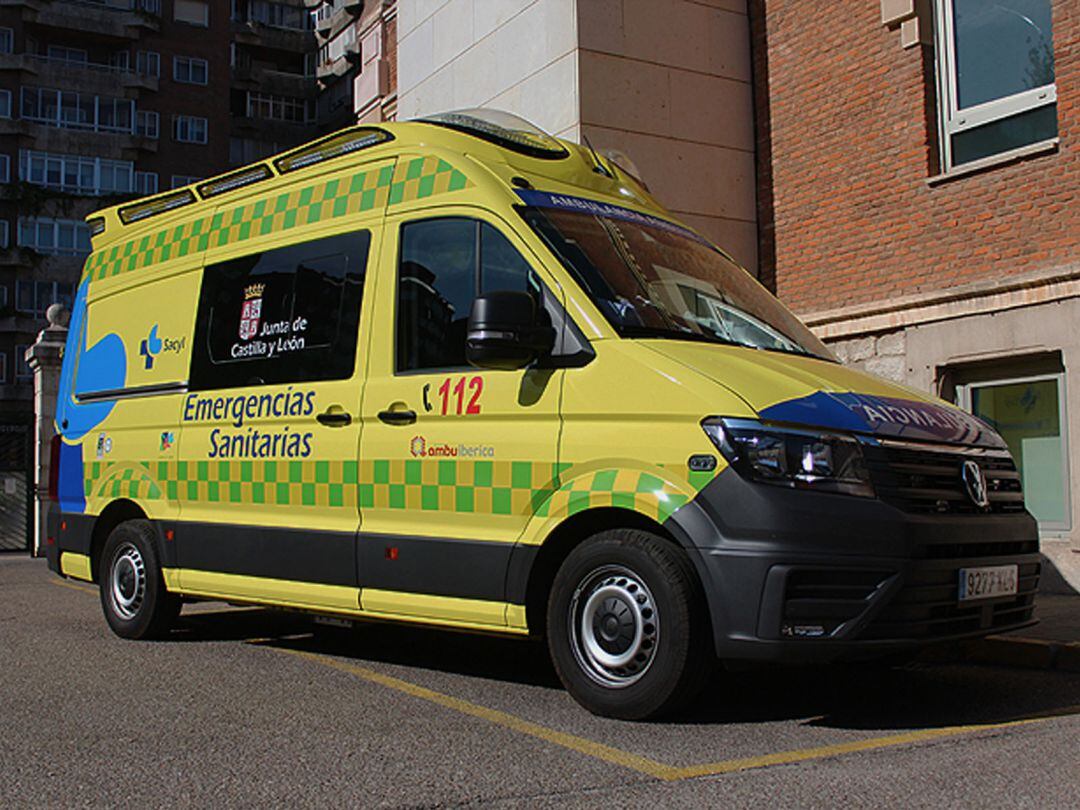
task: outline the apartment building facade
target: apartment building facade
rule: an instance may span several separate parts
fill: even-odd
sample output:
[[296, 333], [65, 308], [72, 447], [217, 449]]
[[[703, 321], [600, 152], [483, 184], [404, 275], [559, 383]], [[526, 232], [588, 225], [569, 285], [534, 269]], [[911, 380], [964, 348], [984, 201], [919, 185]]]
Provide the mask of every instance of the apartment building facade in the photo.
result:
[[51, 303], [69, 304], [89, 245], [86, 214], [121, 198], [151, 194], [184, 185], [290, 147], [357, 120], [383, 120], [394, 115], [392, 58], [396, 12], [392, 0], [227, 0], [0, 0], [0, 271], [0, 418], [25, 419], [32, 411], [32, 373], [23, 356], [45, 323], [44, 314]]

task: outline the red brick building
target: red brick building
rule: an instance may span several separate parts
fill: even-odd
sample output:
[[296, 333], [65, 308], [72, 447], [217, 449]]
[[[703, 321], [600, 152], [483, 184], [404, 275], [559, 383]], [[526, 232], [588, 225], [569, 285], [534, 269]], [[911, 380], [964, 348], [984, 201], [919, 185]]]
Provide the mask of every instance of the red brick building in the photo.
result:
[[795, 0], [751, 0], [757, 143], [760, 276], [829, 342], [842, 360], [959, 402], [999, 426], [1023, 470], [1028, 501], [1046, 538], [1079, 538], [1080, 505], [1069, 482], [1080, 482], [1080, 463], [1068, 447], [1068, 432], [1080, 437], [1080, 4], [1073, 0], [868, 0], [840, 3], [808, 3]]

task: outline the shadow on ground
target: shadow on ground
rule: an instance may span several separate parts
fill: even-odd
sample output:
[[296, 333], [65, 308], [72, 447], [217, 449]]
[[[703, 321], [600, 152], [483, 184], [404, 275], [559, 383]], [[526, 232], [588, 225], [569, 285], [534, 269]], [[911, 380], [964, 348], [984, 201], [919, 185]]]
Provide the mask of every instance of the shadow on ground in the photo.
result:
[[[862, 666], [762, 667], [716, 673], [700, 699], [670, 722], [687, 725], [727, 725], [793, 720], [827, 728], [888, 731], [1003, 722], [1033, 715], [1080, 714], [1080, 675], [965, 665], [918, 664], [893, 669]], [[562, 689], [542, 643], [400, 625], [359, 623], [351, 629], [320, 627], [305, 615], [258, 609], [224, 609], [185, 613], [169, 641], [186, 642], [253, 640], [260, 644], [336, 657], [363, 666], [388, 664], [506, 683]]]

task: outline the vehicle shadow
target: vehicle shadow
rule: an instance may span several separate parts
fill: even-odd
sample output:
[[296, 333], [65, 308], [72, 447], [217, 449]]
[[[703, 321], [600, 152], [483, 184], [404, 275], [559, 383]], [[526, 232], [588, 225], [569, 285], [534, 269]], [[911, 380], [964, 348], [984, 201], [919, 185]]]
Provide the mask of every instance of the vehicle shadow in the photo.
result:
[[[682, 725], [728, 725], [797, 720], [805, 725], [839, 729], [889, 731], [1000, 723], [1030, 716], [1080, 714], [1080, 674], [999, 668], [970, 665], [918, 663], [894, 669], [849, 665], [792, 667], [762, 666], [715, 672], [699, 699], [666, 723]], [[543, 643], [396, 624], [359, 623], [351, 629], [318, 627], [310, 617], [266, 609], [224, 609], [185, 613], [169, 640], [193, 642], [246, 640], [266, 646], [330, 656], [363, 666], [387, 664], [503, 682], [562, 690]]]

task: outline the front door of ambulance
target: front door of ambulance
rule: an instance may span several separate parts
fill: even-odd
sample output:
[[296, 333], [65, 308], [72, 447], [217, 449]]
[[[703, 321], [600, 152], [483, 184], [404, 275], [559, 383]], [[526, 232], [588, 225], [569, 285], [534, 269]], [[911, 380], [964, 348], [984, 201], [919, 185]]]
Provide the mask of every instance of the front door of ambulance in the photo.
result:
[[189, 592], [275, 599], [287, 604], [355, 609], [355, 538], [359, 522], [356, 487], [363, 340], [369, 308], [364, 303], [368, 256], [374, 248], [371, 230], [359, 229], [290, 242], [262, 242], [257, 250], [216, 260], [209, 255], [203, 277], [193, 346], [190, 388], [183, 405], [176, 492], [182, 512], [176, 537], [182, 587]]
[[511, 230], [496, 219], [478, 219], [473, 209], [462, 209], [461, 215], [388, 221], [382, 267], [395, 270], [380, 277], [368, 382], [363, 407], [359, 496], [363, 523], [358, 556], [362, 605], [366, 610], [482, 625], [503, 625], [506, 621], [505, 579], [511, 548], [557, 481], [558, 407], [562, 372], [549, 370], [484, 370], [468, 366], [465, 353], [467, 322], [476, 294], [505, 290], [528, 291], [540, 301], [545, 288], [562, 300], [558, 289]]

